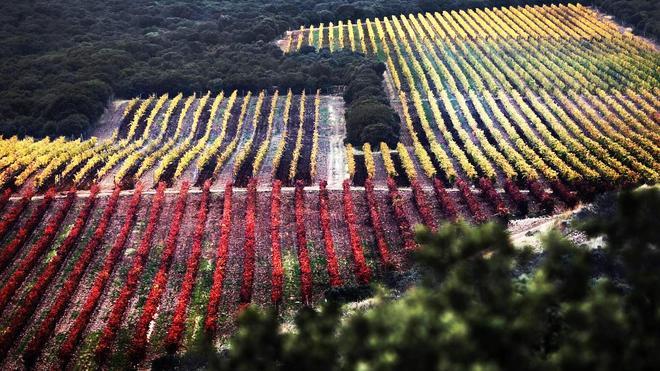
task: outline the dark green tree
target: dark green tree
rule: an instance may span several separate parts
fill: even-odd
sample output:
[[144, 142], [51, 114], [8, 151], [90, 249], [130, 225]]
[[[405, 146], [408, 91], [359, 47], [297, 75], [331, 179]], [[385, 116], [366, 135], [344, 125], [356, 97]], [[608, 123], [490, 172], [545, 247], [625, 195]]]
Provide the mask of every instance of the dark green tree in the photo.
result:
[[[398, 139], [399, 131], [399, 119], [394, 110], [389, 106], [375, 99], [362, 99], [349, 106], [345, 114], [347, 134], [346, 141], [355, 145], [360, 145], [366, 142], [377, 144], [384, 138]], [[375, 125], [386, 128], [386, 132], [382, 133], [369, 127]], [[396, 145], [396, 140], [390, 145]]]
[[367, 125], [362, 131], [360, 137], [360, 141], [364, 143], [370, 143], [374, 149], [379, 147], [377, 147], [381, 142], [385, 142], [391, 148], [395, 148], [399, 140], [399, 134], [392, 126], [377, 122], [378, 123]]

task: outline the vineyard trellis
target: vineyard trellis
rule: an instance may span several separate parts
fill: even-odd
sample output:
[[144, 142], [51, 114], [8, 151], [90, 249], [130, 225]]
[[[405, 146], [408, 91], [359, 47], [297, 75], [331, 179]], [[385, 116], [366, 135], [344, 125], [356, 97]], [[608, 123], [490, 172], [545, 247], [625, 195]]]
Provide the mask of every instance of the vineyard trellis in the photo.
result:
[[[289, 32], [286, 47], [290, 53], [306, 46], [348, 49], [374, 56], [387, 65], [385, 84], [401, 120], [402, 142], [390, 148], [386, 143], [339, 144], [346, 160], [338, 164], [326, 157], [337, 111], [332, 99], [317, 91], [267, 90], [251, 92], [228, 91], [154, 96], [133, 99], [117, 107], [117, 128], [109, 138], [65, 139], [0, 138], [0, 274], [0, 359], [7, 368], [17, 368], [20, 362], [35, 368], [100, 367], [110, 359], [135, 364], [170, 353], [185, 352], [201, 337], [220, 340], [233, 330], [234, 310], [254, 302], [282, 312], [323, 300], [322, 291], [370, 283], [392, 270], [405, 269], [410, 252], [418, 248], [413, 232], [418, 224], [436, 230], [440, 219], [500, 220], [569, 209], [600, 191], [658, 182], [660, 81], [657, 71], [660, 54], [649, 42], [627, 32], [589, 7], [570, 4], [462, 10], [331, 22]], [[335, 171], [341, 180], [329, 186], [325, 179]]]

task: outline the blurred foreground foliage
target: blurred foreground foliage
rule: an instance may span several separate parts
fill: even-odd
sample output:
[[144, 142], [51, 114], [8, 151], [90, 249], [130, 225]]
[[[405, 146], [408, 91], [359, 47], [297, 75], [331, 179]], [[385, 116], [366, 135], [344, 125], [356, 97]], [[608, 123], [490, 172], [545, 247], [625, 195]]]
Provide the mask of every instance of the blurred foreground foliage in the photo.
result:
[[318, 310], [304, 309], [297, 318], [295, 331], [282, 331], [275, 314], [249, 309], [241, 316], [239, 331], [233, 338], [227, 351], [220, 355], [210, 351], [209, 368], [244, 370], [314, 369], [319, 370], [427, 370], [431, 369], [452, 370], [549, 370], [564, 369], [635, 370], [656, 369], [660, 362], [660, 278], [659, 225], [660, 194], [658, 186], [624, 193], [619, 198], [617, 214], [606, 219], [593, 219], [578, 226], [590, 237], [604, 236], [605, 247], [593, 250], [574, 245], [554, 231], [543, 239], [543, 256], [539, 258], [532, 250], [515, 248], [504, 228], [496, 224], [473, 226], [461, 223], [444, 225], [437, 233], [421, 232], [417, 236], [422, 247], [417, 255], [423, 281], [395, 301], [378, 296], [373, 307], [343, 318], [338, 305], [328, 304]]

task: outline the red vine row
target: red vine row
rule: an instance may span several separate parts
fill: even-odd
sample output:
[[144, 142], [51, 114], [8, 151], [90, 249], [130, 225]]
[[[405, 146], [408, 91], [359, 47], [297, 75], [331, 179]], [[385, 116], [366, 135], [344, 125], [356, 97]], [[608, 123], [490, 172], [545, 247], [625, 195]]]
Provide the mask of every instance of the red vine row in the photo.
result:
[[[1, 240], [18, 219], [21, 214], [25, 208], [29, 203], [35, 192], [33, 188], [29, 187], [24, 193], [20, 200], [10, 209], [8, 213], [4, 215], [0, 221], [0, 238]], [[54, 195], [54, 190], [52, 189], [48, 191], [47, 195], [51, 193]]]
[[[135, 217], [141, 197], [142, 189], [142, 183], [137, 183], [126, 214], [123, 225], [110, 250], [104, 261], [103, 265], [95, 280], [82, 308], [59, 350], [58, 355], [60, 360], [63, 364], [67, 364], [73, 354], [82, 334], [86, 327], [97, 305], [105, 287], [110, 277], [134, 225]], [[99, 244], [102, 239], [102, 234], [99, 239]]]
[[479, 179], [479, 186], [486, 196], [491, 205], [495, 208], [496, 214], [502, 216], [506, 216], [510, 213], [504, 202], [502, 198], [497, 191], [489, 178], [483, 177]]
[[272, 247], [272, 266], [271, 289], [271, 299], [274, 304], [281, 303], [283, 288], [283, 268], [281, 256], [280, 228], [281, 224], [280, 214], [281, 206], [281, 190], [282, 182], [277, 179], [273, 181], [271, 196], [270, 230]]
[[528, 182], [528, 186], [529, 190], [532, 195], [541, 205], [542, 209], [548, 212], [552, 211], [554, 207], [554, 203], [552, 197], [546, 192], [541, 183], [537, 180], [533, 180]]
[[374, 232], [376, 238], [377, 246], [383, 264], [386, 268], [392, 266], [392, 262], [388, 246], [385, 238], [385, 234], [379, 212], [378, 205], [375, 195], [373, 182], [371, 178], [367, 178], [365, 182], [366, 197], [368, 204], [371, 222]]
[[5, 189], [0, 197], [0, 210], [4, 209], [4, 208], [9, 200], [13, 192], [12, 189], [8, 188], [6, 189]]
[[[40, 238], [36, 241], [28, 252], [26, 256], [21, 259], [17, 267], [11, 274], [8, 280], [4, 286], [0, 291], [0, 313], [3, 310], [34, 266], [37, 260], [45, 251], [50, 245], [55, 238], [56, 234], [74, 202], [76, 198], [76, 192], [74, 188], [68, 192], [64, 202], [49, 220]], [[0, 342], [0, 352], [2, 349], [2, 342]]]
[[152, 201], [148, 222], [136, 253], [133, 259], [133, 263], [124, 283], [122, 290], [119, 296], [115, 301], [108, 320], [95, 350], [96, 359], [102, 362], [107, 354], [116, 336], [116, 333], [121, 324], [126, 309], [135, 291], [152, 245], [152, 240], [157, 227], [164, 198], [164, 193], [166, 186], [165, 182], [160, 182], [155, 195]]
[[202, 252], [202, 248], [205, 226], [208, 213], [208, 201], [211, 183], [208, 179], [204, 184], [198, 212], [196, 218], [196, 223], [191, 251], [186, 263], [186, 270], [181, 290], [177, 298], [177, 302], [172, 321], [165, 339], [165, 348], [169, 353], [173, 353], [178, 349], [185, 326], [185, 321], [187, 308], [197, 275], [200, 257]]
[[558, 195], [559, 199], [563, 202], [569, 207], [574, 207], [578, 202], [577, 198], [562, 182], [558, 180], [550, 181], [550, 186], [554, 193]]
[[304, 182], [301, 180], [297, 180], [295, 186], [295, 213], [296, 237], [298, 252], [298, 256], [301, 272], [301, 292], [303, 304], [308, 306], [311, 305], [312, 285], [312, 278], [311, 265], [307, 245], [305, 226], [305, 217], [304, 212], [305, 208], [304, 189]]
[[472, 192], [468, 184], [462, 179], [458, 179], [455, 183], [461, 193], [461, 194], [476, 222], [479, 223], [485, 222], [487, 219], [481, 208], [477, 199]]
[[416, 244], [414, 240], [414, 235], [407, 217], [403, 208], [403, 199], [399, 193], [398, 188], [394, 179], [390, 177], [387, 178], [387, 183], [389, 191], [388, 194], [393, 207], [395, 219], [397, 222], [398, 228], [406, 250], [413, 250], [416, 248]]
[[338, 262], [334, 246], [330, 223], [329, 205], [329, 200], [326, 181], [322, 180], [319, 184], [320, 191], [319, 194], [319, 205], [320, 223], [324, 242], [324, 246], [327, 258], [327, 268], [330, 281], [330, 286], [335, 287], [341, 286], [342, 282], [339, 273]]
[[426, 196], [419, 181], [416, 178], [412, 180], [411, 185], [415, 202], [423, 222], [429, 229], [433, 230], [437, 230], [437, 224], [435, 221], [432, 210], [427, 201]]
[[349, 180], [348, 179], [343, 182], [343, 197], [344, 211], [348, 229], [350, 244], [353, 255], [356, 275], [359, 283], [364, 285], [369, 283], [371, 276], [371, 272], [366, 262], [362, 248], [360, 237], [358, 233], [355, 210], [353, 203]]
[[221, 224], [221, 234], [217, 250], [216, 265], [213, 276], [213, 283], [211, 288], [205, 321], [205, 331], [210, 340], [214, 338], [218, 317], [218, 308], [221, 299], [225, 268], [228, 256], [229, 239], [231, 228], [231, 220], [232, 198], [233, 184], [228, 182], [225, 188], [224, 195], [223, 214]]
[[250, 303], [252, 295], [254, 275], [255, 253], [255, 221], [257, 190], [257, 178], [251, 178], [248, 184], [247, 193], [245, 221], [245, 234], [243, 268], [243, 277], [239, 296], [241, 305], [245, 305]]
[[[28, 292], [21, 304], [17, 309], [4, 332], [0, 338], [0, 353], [4, 354], [9, 348], [24, 325], [26, 321], [32, 314], [39, 302], [39, 300], [54, 277], [64, 259], [78, 239], [84, 227], [91, 212], [97, 195], [100, 189], [97, 185], [92, 185], [89, 197], [77, 217], [73, 227], [57, 250], [57, 252], [50, 260], [32, 288]], [[17, 282], [19, 277], [23, 271], [21, 282], [28, 270], [21, 267], [11, 276], [11, 281]], [[28, 269], [32, 267], [33, 262], [28, 262], [29, 259], [25, 259], [25, 265]], [[68, 199], [74, 200], [70, 193]], [[52, 238], [49, 238], [48, 244], [52, 243]], [[46, 232], [40, 241], [41, 242], [46, 236]], [[15, 285], [17, 288], [20, 283]], [[11, 291], [13, 293], [15, 289]]]
[[[114, 213], [121, 191], [120, 187], [116, 187], [109, 200], [104, 210], [100, 220], [91, 238], [83, 249], [82, 253], [74, 265], [74, 267], [67, 277], [63, 286], [50, 309], [23, 353], [23, 359], [28, 367], [34, 364], [40, 353], [43, 346], [50, 336], [70, 300], [80, 283], [80, 279], [87, 268], [95, 252], [102, 242], [106, 230]], [[58, 250], [58, 254], [51, 260], [47, 269], [56, 270], [55, 265], [60, 265], [65, 258], [64, 254], [60, 255]], [[64, 248], [60, 246], [60, 251]], [[66, 242], [69, 238], [63, 244], [64, 247]]]
[[[28, 219], [20, 228], [9, 244], [4, 248], [0, 254], [0, 271], [2, 271], [9, 265], [10, 261], [16, 253], [28, 240], [31, 234], [38, 225], [51, 203], [55, 195], [55, 191], [52, 187], [44, 196], [41, 202], [28, 218]], [[16, 207], [21, 206], [21, 211], [24, 206], [22, 200], [20, 204]], [[16, 211], [16, 218], [20, 215], [20, 211]], [[13, 222], [8, 224], [10, 225], [14, 223]]]
[[434, 178], [433, 181], [434, 192], [446, 218], [451, 221], [455, 221], [457, 219], [458, 213], [456, 204], [446, 190], [441, 180], [437, 178]]
[[181, 222], [184, 215], [189, 187], [189, 182], [183, 181], [175, 207], [169, 230], [158, 271], [153, 281], [142, 313], [135, 328], [131, 345], [131, 359], [140, 361], [144, 355], [147, 343], [147, 334], [149, 325], [155, 315], [163, 293], [167, 285], [168, 276], [173, 256], [177, 247], [177, 240], [181, 227]]
[[526, 197], [522, 193], [518, 187], [511, 179], [507, 178], [504, 182], [504, 190], [509, 196], [518, 212], [518, 213], [522, 214], [526, 214], [528, 211], [528, 202]]

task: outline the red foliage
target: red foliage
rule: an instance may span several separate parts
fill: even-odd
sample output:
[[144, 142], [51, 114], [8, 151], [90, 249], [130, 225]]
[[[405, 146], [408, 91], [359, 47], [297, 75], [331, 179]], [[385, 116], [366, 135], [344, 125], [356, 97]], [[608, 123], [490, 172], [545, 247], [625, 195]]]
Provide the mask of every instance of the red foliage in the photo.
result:
[[295, 211], [296, 233], [296, 238], [298, 250], [298, 258], [301, 271], [301, 294], [304, 305], [311, 305], [312, 285], [312, 278], [311, 265], [307, 245], [305, 225], [305, 217], [304, 212], [305, 208], [304, 191], [304, 182], [301, 180], [297, 180], [295, 188]]
[[216, 261], [216, 265], [213, 276], [213, 283], [211, 288], [205, 321], [205, 332], [211, 340], [214, 336], [217, 323], [217, 319], [218, 308], [222, 294], [222, 289], [224, 278], [225, 268], [228, 256], [229, 238], [231, 230], [231, 219], [232, 197], [233, 186], [231, 182], [227, 182], [225, 189], [224, 196], [223, 214], [220, 227], [221, 231], [220, 239], [218, 244]]
[[455, 183], [458, 188], [459, 188], [460, 192], [476, 222], [479, 223], [485, 222], [487, 219], [481, 208], [479, 202], [472, 192], [468, 184], [462, 179], [458, 179]]
[[433, 183], [434, 191], [437, 199], [444, 213], [445, 217], [451, 221], [455, 221], [458, 214], [456, 204], [446, 190], [441, 180], [437, 178], [433, 178]]
[[387, 178], [387, 183], [389, 190], [389, 196], [393, 207], [395, 219], [397, 222], [398, 228], [406, 250], [413, 250], [416, 248], [416, 244], [414, 240], [414, 235], [404, 209], [403, 206], [403, 199], [399, 193], [398, 188], [394, 179], [390, 177]]
[[319, 202], [320, 222], [327, 260], [327, 267], [330, 280], [330, 286], [335, 287], [341, 286], [342, 282], [339, 273], [337, 257], [335, 252], [330, 223], [329, 204], [328, 192], [326, 188], [327, 182], [323, 179], [319, 184], [320, 191], [319, 194]]
[[371, 272], [366, 262], [364, 255], [360, 238], [357, 227], [357, 220], [353, 203], [349, 180], [345, 180], [343, 183], [343, 200], [345, 217], [347, 224], [351, 249], [353, 254], [355, 267], [355, 272], [359, 283], [364, 285], [369, 283], [371, 276]]
[[[0, 271], [4, 270], [9, 264], [11, 259], [29, 238], [34, 229], [36, 228], [49, 206], [55, 195], [55, 190], [51, 188], [44, 196], [41, 202], [19, 229], [17, 233], [9, 243], [4, 248], [0, 254]], [[16, 218], [21, 214], [17, 211]], [[10, 213], [10, 217], [14, 217], [12, 215], [13, 209]], [[17, 208], [22, 205], [18, 204]], [[9, 223], [10, 225], [14, 223]]]
[[385, 234], [379, 212], [378, 205], [375, 195], [374, 190], [373, 182], [371, 178], [367, 178], [365, 182], [366, 197], [369, 207], [370, 217], [376, 240], [380, 256], [384, 266], [388, 267], [392, 266], [392, 263], [390, 255], [389, 248], [385, 239]]
[[[60, 226], [74, 202], [76, 198], [76, 193], [75, 189], [69, 192], [64, 202], [61, 206], [49, 220], [40, 238], [36, 241], [28, 252], [26, 256], [22, 258], [4, 286], [0, 291], [0, 313], [4, 309], [15, 292], [19, 288], [23, 281], [31, 271], [38, 259], [52, 243]], [[0, 341], [0, 349], [3, 347]]]
[[491, 180], [485, 177], [479, 178], [479, 186], [486, 196], [489, 202], [495, 209], [497, 215], [506, 216], [510, 213], [504, 202], [502, 198], [497, 191], [493, 185]]
[[22, 197], [2, 218], [0, 221], [0, 239], [2, 239], [9, 230], [18, 219], [21, 214], [25, 208], [29, 203], [35, 192], [33, 188], [27, 188]]
[[437, 230], [437, 225], [434, 218], [432, 210], [427, 201], [426, 196], [419, 181], [417, 179], [413, 179], [411, 183], [414, 199], [423, 222], [429, 229], [433, 230]]
[[596, 182], [587, 180], [572, 182], [572, 188], [575, 193], [576, 191], [575, 202], [576, 204], [578, 198], [586, 201], [592, 201], [597, 193], [602, 192], [610, 191], [623, 188], [631, 188], [635, 186], [629, 178], [619, 184], [611, 183], [604, 180]]
[[555, 180], [550, 182], [550, 186], [554, 193], [558, 195], [559, 199], [563, 202], [569, 207], [574, 207], [578, 201], [576, 196], [559, 180]]
[[5, 189], [0, 197], [0, 210], [4, 209], [4, 208], [7, 203], [13, 192], [12, 189], [8, 188], [6, 189]]
[[167, 285], [168, 276], [173, 256], [176, 250], [177, 244], [177, 240], [181, 227], [181, 222], [184, 215], [189, 187], [189, 183], [184, 181], [182, 184], [174, 210], [168, 234], [158, 270], [153, 281], [142, 313], [136, 325], [132, 340], [130, 352], [132, 360], [141, 360], [144, 355], [147, 343], [147, 334], [149, 325], [155, 314], [161, 299], [163, 293]]
[[253, 286], [255, 257], [255, 215], [256, 211], [257, 185], [257, 178], [251, 178], [248, 184], [247, 192], [245, 224], [244, 260], [243, 267], [243, 277], [240, 292], [240, 305], [250, 304]]
[[[62, 363], [67, 363], [70, 359], [80, 338], [88, 323], [97, 305], [99, 300], [117, 262], [132, 229], [141, 197], [142, 189], [142, 184], [138, 182], [130, 202], [122, 228], [116, 237], [110, 251], [104, 261], [103, 265], [94, 282], [88, 294], [82, 309], [78, 315], [66, 338], [59, 349], [58, 356]], [[102, 241], [102, 234], [98, 237], [99, 241], [97, 245]], [[98, 238], [95, 233], [94, 239]], [[96, 232], [100, 232], [98, 228]]]
[[[77, 260], [72, 271], [70, 272], [50, 309], [32, 339], [29, 343], [23, 355], [23, 358], [27, 366], [34, 364], [41, 351], [42, 347], [49, 338], [56, 324], [63, 313], [72, 296], [77, 288], [81, 278], [98, 247], [103, 242], [103, 237], [113, 215], [119, 198], [121, 189], [116, 187], [106, 206], [93, 235], [84, 248], [81, 254]], [[56, 271], [55, 265], [60, 265], [65, 258], [64, 254], [60, 255], [59, 249], [57, 254], [53, 259], [47, 268], [47, 271], [51, 268]], [[60, 248], [62, 250], [69, 239], [68, 237]], [[76, 237], [72, 237], [74, 241]]]
[[554, 207], [554, 203], [552, 198], [545, 190], [541, 183], [537, 180], [533, 180], [528, 182], [528, 186], [529, 190], [532, 195], [540, 204], [542, 209], [543, 209], [547, 212], [551, 212]]
[[528, 210], [528, 205], [527, 198], [522, 194], [517, 186], [511, 179], [507, 178], [504, 182], [504, 187], [505, 191], [509, 196], [519, 213], [526, 214]]
[[186, 270], [181, 289], [177, 299], [177, 304], [174, 312], [173, 319], [168, 331], [165, 341], [165, 347], [169, 353], [173, 353], [178, 349], [185, 325], [186, 311], [198, 272], [199, 260], [201, 255], [205, 226], [208, 213], [208, 201], [211, 182], [208, 180], [204, 183], [203, 190], [197, 215], [197, 219], [193, 237], [193, 244], [186, 265]]
[[137, 287], [138, 282], [147, 259], [152, 245], [152, 239], [157, 227], [164, 198], [164, 193], [166, 185], [163, 181], [158, 184], [157, 191], [153, 199], [146, 228], [142, 236], [139, 246], [133, 259], [132, 265], [119, 296], [115, 301], [108, 320], [95, 350], [95, 355], [98, 361], [103, 361], [115, 338], [116, 332], [120, 326], [126, 309]]
[[281, 222], [280, 216], [281, 202], [281, 190], [282, 182], [277, 179], [273, 181], [271, 196], [270, 232], [271, 233], [272, 255], [271, 301], [276, 304], [281, 301], [283, 289], [283, 268], [281, 256], [280, 228]]
[[[85, 205], [77, 217], [74, 225], [63, 242], [58, 248], [57, 253], [50, 260], [32, 288], [28, 292], [21, 304], [16, 310], [8, 326], [0, 338], [0, 353], [4, 354], [9, 348], [13, 341], [25, 324], [25, 322], [32, 314], [38, 304], [41, 297], [57, 272], [61, 264], [79, 237], [90, 214], [99, 190], [98, 185], [93, 185], [91, 189], [90, 195]], [[23, 263], [10, 278], [9, 283], [3, 289], [3, 295], [12, 282], [16, 282], [17, 275], [23, 275], [23, 278], [28, 271], [23, 269]], [[29, 270], [34, 262], [28, 262], [26, 257], [24, 264]], [[67, 201], [74, 198], [71, 193]], [[51, 223], [56, 222], [52, 218]], [[40, 243], [44, 238], [43, 236]]]

